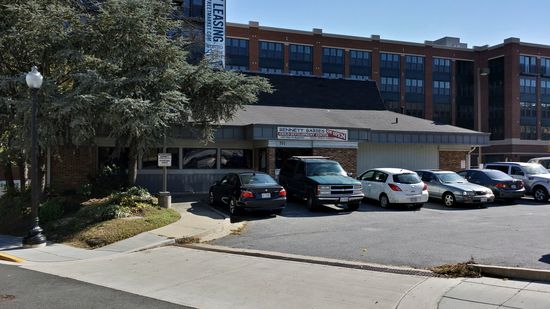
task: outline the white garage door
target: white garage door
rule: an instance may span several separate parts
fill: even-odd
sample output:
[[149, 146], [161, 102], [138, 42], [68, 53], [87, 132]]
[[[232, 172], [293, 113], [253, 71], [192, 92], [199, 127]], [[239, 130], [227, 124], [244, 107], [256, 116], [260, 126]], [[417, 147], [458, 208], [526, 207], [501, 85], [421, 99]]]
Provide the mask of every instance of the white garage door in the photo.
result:
[[381, 144], [359, 143], [358, 158], [357, 162], [359, 174], [368, 169], [380, 167], [389, 167], [402, 168], [411, 170], [433, 168], [439, 168], [439, 154], [437, 145], [417, 145], [403, 144], [399, 145], [391, 144]]

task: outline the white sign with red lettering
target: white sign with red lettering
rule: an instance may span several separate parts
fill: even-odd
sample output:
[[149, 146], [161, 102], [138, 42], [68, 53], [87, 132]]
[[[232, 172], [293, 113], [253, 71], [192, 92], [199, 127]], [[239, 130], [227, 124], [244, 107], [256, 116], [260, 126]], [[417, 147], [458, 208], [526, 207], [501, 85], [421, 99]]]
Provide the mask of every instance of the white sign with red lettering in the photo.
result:
[[348, 129], [339, 129], [317, 128], [309, 128], [287, 127], [277, 127], [277, 138], [280, 139], [303, 140], [314, 140], [337, 141], [348, 141]]

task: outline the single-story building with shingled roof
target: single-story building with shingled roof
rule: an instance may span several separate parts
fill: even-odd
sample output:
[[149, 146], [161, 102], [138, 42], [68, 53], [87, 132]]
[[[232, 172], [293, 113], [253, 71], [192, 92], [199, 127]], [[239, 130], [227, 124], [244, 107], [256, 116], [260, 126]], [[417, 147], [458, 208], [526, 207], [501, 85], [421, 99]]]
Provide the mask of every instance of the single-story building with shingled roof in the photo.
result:
[[[456, 170], [469, 167], [469, 154], [475, 147], [489, 144], [489, 134], [448, 125], [443, 125], [427, 120], [385, 110], [376, 82], [281, 75], [263, 75], [270, 80], [275, 90], [273, 94], [262, 94], [256, 104], [247, 106], [241, 110], [229, 121], [219, 124], [214, 141], [207, 144], [202, 143], [194, 132], [186, 128], [172, 128], [166, 151], [172, 154], [172, 166], [168, 171], [168, 190], [173, 193], [197, 193], [206, 192], [212, 183], [228, 172], [247, 170], [263, 171], [275, 176], [286, 158], [296, 155], [322, 155], [339, 161], [346, 171], [356, 174], [373, 167], [396, 167], [410, 169], [434, 168]], [[113, 142], [107, 138], [97, 138], [97, 146], [87, 150], [64, 149], [58, 159], [50, 158], [48, 180], [54, 188], [66, 188], [86, 182], [87, 176], [96, 172], [107, 162], [112, 162]], [[160, 143], [158, 148], [152, 149], [140, 158], [137, 183], [153, 192], [160, 192], [162, 184], [162, 169], [157, 167], [157, 154], [163, 150]], [[119, 164], [124, 165], [124, 159], [119, 159]]]

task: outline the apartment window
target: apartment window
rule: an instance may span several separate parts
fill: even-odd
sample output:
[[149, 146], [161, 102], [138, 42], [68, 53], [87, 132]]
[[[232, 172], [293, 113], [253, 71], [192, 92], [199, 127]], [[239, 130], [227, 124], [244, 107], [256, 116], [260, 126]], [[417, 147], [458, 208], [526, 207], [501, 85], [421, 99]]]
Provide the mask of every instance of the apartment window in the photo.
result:
[[252, 169], [252, 150], [248, 149], [222, 149], [220, 153], [220, 167], [223, 169]]
[[433, 61], [433, 72], [446, 73], [450, 73], [451, 69], [451, 61], [450, 59], [438, 58], [434, 58]]
[[[163, 148], [153, 148], [146, 150], [142, 157], [142, 169], [155, 169], [159, 168], [158, 165], [158, 154], [163, 152]], [[179, 148], [167, 148], [166, 152], [172, 154], [172, 165], [168, 169], [179, 169]]]
[[405, 82], [406, 83], [405, 88], [406, 93], [410, 93], [423, 94], [424, 92], [424, 82], [423, 80], [411, 79], [406, 79]]
[[311, 46], [302, 45], [290, 44], [289, 49], [289, 70], [291, 75], [298, 75], [307, 76], [312, 75], [312, 70], [313, 66], [312, 57], [313, 52]]
[[350, 71], [350, 78], [358, 80], [367, 80], [371, 77], [372, 63], [371, 53], [366, 51], [350, 50], [350, 65], [349, 63]]
[[399, 93], [400, 91], [399, 82], [399, 78], [389, 77], [381, 77], [381, 84], [380, 91], [385, 92], [395, 92]]
[[323, 60], [322, 64], [323, 72], [323, 76], [329, 78], [342, 78], [344, 73], [344, 50], [335, 48], [323, 48]]
[[527, 140], [535, 140], [537, 139], [536, 132], [536, 127], [531, 125], [521, 125], [520, 128], [520, 139]]
[[182, 2], [184, 16], [187, 17], [196, 17], [203, 18], [204, 16], [204, 5], [203, 0], [187, 0]]
[[400, 102], [399, 101], [389, 100], [385, 100], [384, 102], [387, 110], [392, 111], [399, 113], [403, 112], [401, 110]]
[[422, 102], [406, 102], [406, 108], [405, 110], [406, 114], [412, 116], [422, 118], [424, 117], [424, 103]]
[[217, 159], [217, 149], [195, 148], [184, 148], [182, 152], [182, 167], [185, 169], [216, 169]]
[[541, 95], [546, 96], [550, 96], [550, 80], [541, 79]]
[[400, 56], [396, 54], [382, 53], [380, 53], [380, 62], [381, 60], [380, 66], [381, 68], [392, 69], [399, 69], [400, 67]]
[[450, 82], [448, 81], [433, 81], [433, 95], [442, 96], [450, 96]]
[[520, 78], [520, 93], [523, 94], [536, 94], [536, 79], [532, 78]]
[[548, 126], [542, 126], [541, 129], [541, 139], [544, 140], [550, 140], [550, 127]]
[[541, 58], [541, 65], [542, 75], [546, 76], [550, 76], [550, 58]]
[[438, 103], [434, 103], [436, 104], [433, 104], [433, 120], [439, 123], [450, 124], [451, 122], [451, 104]]
[[423, 72], [424, 70], [424, 57], [420, 56], [415, 56], [407, 55], [406, 57], [405, 55], [405, 60], [406, 64], [405, 65], [405, 69], [408, 71], [412, 71]]
[[259, 62], [260, 72], [265, 73], [277, 73], [279, 74], [283, 72], [284, 60], [284, 49], [282, 43], [269, 42], [263, 41], [259, 41]]
[[544, 119], [549, 119], [550, 121], [550, 103], [541, 103], [541, 118]]
[[520, 72], [524, 74], [535, 74], [536, 72], [536, 57], [532, 56], [530, 56], [520, 55]]
[[520, 114], [521, 118], [535, 118], [536, 120], [537, 108], [536, 103], [532, 102], [520, 102]]
[[226, 38], [226, 69], [231, 70], [243, 71], [247, 71], [249, 66], [249, 44], [248, 40], [244, 39], [230, 38]]

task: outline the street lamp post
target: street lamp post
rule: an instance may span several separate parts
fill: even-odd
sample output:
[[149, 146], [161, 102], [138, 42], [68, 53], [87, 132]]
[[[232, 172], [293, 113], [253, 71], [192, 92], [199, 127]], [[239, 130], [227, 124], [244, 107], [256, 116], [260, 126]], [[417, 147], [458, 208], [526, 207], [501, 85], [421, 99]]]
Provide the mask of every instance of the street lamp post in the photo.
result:
[[[477, 84], [477, 103], [478, 101], [477, 108], [477, 130], [481, 132], [482, 130], [481, 109], [481, 76], [488, 76], [490, 72], [490, 68], [483, 68], [479, 67], [476, 76]], [[478, 148], [478, 159], [477, 157], [478, 168], [480, 168], [482, 163], [482, 148], [480, 145]]]
[[23, 238], [23, 247], [29, 248], [38, 247], [44, 247], [46, 244], [46, 237], [42, 234], [43, 230], [39, 225], [39, 219], [38, 214], [39, 204], [40, 186], [38, 160], [38, 141], [37, 118], [38, 107], [37, 96], [43, 81], [43, 77], [38, 70], [36, 66], [32, 66], [31, 72], [26, 73], [26, 82], [32, 93], [32, 107], [31, 130], [31, 221], [31, 228], [29, 231], [27, 236]]

